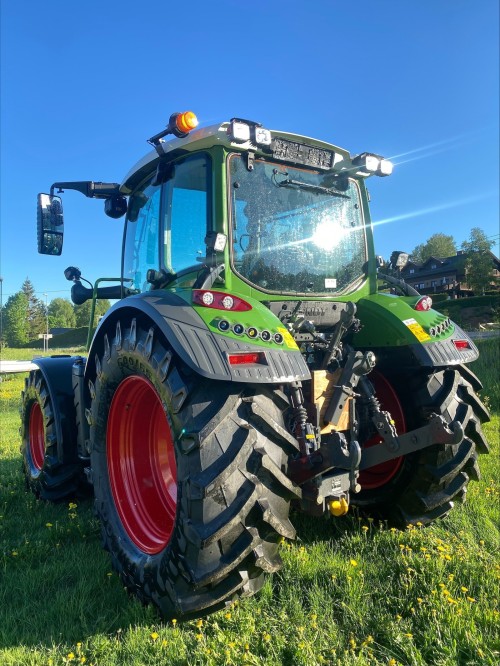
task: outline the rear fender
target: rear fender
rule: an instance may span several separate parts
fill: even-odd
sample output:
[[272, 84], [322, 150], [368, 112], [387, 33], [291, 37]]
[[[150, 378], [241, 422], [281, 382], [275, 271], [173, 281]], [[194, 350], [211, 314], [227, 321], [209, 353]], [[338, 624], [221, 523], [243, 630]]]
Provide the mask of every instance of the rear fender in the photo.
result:
[[[92, 376], [96, 353], [102, 356], [104, 335], [108, 334], [108, 342], [114, 336], [117, 321], [129, 323], [133, 318], [140, 318], [144, 326], [156, 325], [163, 333], [175, 352], [186, 365], [198, 374], [209, 379], [250, 383], [283, 383], [310, 379], [309, 369], [292, 338], [289, 347], [280, 349], [276, 345], [248, 342], [242, 335], [240, 340], [214, 332], [204, 320], [188, 302], [175, 293], [164, 290], [158, 290], [125, 298], [117, 303], [109, 310], [101, 321], [93, 339], [89, 353], [89, 361], [85, 376]], [[230, 365], [228, 359], [230, 353], [262, 351], [266, 363], [250, 365]], [[271, 312], [266, 309], [267, 317], [274, 319], [281, 325]]]
[[[378, 357], [393, 357], [393, 361], [410, 366], [436, 367], [468, 363], [477, 359], [479, 353], [474, 343], [464, 331], [444, 315], [434, 310], [418, 311], [413, 308], [419, 297], [403, 297], [386, 294], [377, 294], [358, 300], [357, 305], [357, 315], [362, 325], [360, 330], [354, 337], [354, 344], [356, 348], [375, 350]], [[467, 341], [467, 345], [462, 349], [457, 349], [453, 340]]]

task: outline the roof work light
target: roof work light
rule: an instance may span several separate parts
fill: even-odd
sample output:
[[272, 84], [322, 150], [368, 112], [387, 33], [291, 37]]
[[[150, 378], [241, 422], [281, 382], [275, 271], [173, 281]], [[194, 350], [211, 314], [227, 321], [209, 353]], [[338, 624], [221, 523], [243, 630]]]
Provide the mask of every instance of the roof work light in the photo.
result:
[[394, 165], [391, 161], [374, 154], [367, 153], [363, 153], [352, 158], [352, 162], [354, 166], [358, 167], [358, 173], [361, 175], [368, 176], [374, 174], [378, 176], [387, 176], [392, 174]]

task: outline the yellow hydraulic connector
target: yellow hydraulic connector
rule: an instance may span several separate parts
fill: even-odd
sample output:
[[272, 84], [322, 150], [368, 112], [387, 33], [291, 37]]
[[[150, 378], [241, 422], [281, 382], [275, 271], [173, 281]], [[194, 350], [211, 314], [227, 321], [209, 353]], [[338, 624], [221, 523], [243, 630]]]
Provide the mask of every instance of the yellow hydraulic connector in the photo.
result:
[[330, 500], [328, 504], [330, 512], [332, 515], [337, 517], [345, 515], [348, 511], [349, 505], [348, 501], [344, 497], [334, 500]]

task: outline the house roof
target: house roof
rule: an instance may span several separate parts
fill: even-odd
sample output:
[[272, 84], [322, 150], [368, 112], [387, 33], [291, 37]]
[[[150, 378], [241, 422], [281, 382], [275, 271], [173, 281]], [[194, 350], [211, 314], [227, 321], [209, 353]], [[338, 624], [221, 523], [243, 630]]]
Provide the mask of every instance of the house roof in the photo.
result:
[[[463, 252], [449, 257], [437, 257], [431, 256], [426, 261], [421, 264], [409, 261], [403, 270], [402, 273], [405, 278], [409, 277], [409, 270], [412, 268], [415, 272], [411, 275], [411, 279], [419, 278], [423, 278], [441, 275], [445, 273], [456, 272], [463, 272], [467, 253]], [[494, 268], [500, 271], [500, 260], [489, 250]], [[433, 264], [437, 267], [432, 268]]]

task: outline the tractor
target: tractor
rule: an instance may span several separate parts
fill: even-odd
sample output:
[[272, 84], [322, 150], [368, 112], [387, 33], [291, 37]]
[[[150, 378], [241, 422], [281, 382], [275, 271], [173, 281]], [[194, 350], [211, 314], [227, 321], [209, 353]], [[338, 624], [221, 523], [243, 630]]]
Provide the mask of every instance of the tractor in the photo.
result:
[[143, 602], [155, 604], [164, 618], [192, 618], [206, 615], [261, 589], [266, 575], [280, 569], [280, 541], [295, 538], [290, 509], [324, 520], [342, 516], [352, 507], [395, 525], [426, 525], [448, 514], [455, 501], [464, 501], [469, 480], [479, 478], [477, 455], [489, 451], [480, 425], [490, 417], [477, 394], [482, 384], [466, 365], [478, 357], [477, 347], [464, 331], [400, 278], [406, 255], [397, 250], [386, 263], [375, 254], [366, 179], [391, 176], [393, 163], [373, 153], [352, 154], [336, 145], [269, 128], [241, 117], [202, 128], [192, 112], [172, 113], [166, 128], [148, 140], [153, 149], [118, 183], [87, 181], [53, 183], [48, 194], [38, 194], [37, 220], [39, 253], [61, 255], [64, 225], [61, 193], [70, 189], [103, 201], [106, 214], [115, 219], [125, 216], [120, 277], [87, 282], [75, 265], [65, 270], [74, 303], [105, 298], [116, 300], [92, 333], [89, 326], [88, 356], [58, 356], [36, 359], [22, 395], [21, 451], [27, 487], [43, 500], [58, 501], [92, 492], [104, 544], [125, 586]]

